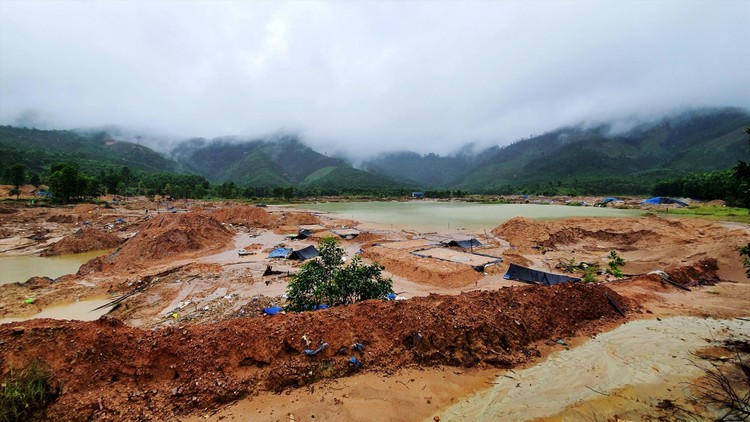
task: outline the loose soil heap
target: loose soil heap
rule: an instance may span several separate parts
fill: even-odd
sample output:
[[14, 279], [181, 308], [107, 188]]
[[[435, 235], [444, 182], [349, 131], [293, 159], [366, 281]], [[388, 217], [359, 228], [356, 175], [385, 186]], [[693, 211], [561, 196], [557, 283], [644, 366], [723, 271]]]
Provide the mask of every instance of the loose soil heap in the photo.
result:
[[[199, 408], [213, 407], [264, 390], [277, 391], [310, 383], [320, 379], [347, 375], [357, 370], [348, 360], [354, 355], [366, 370], [389, 372], [412, 364], [469, 366], [484, 365], [511, 367], [540, 355], [535, 342], [593, 332], [599, 327], [622, 318], [608, 301], [607, 296], [629, 312], [635, 305], [604, 286], [569, 284], [551, 287], [534, 286], [509, 288], [494, 292], [477, 291], [455, 296], [433, 295], [401, 302], [368, 301], [353, 305], [320, 311], [261, 318], [228, 320], [220, 323], [150, 331], [127, 327], [117, 320], [107, 319], [91, 322], [36, 320], [0, 326], [0, 351], [5, 377], [9, 367], [22, 368], [37, 359], [47, 365], [54, 379], [62, 385], [61, 395], [48, 410], [47, 417], [54, 420], [80, 420], [169, 419]], [[304, 349], [316, 349], [325, 342], [329, 345], [314, 356], [305, 356]], [[353, 351], [353, 343], [364, 344], [364, 352]]]
[[632, 218], [574, 218], [552, 221], [537, 221], [519, 217], [512, 219], [493, 229], [492, 233], [508, 241], [515, 252], [525, 255], [544, 254], [553, 262], [573, 258], [577, 261], [596, 262], [606, 266], [607, 251], [615, 250], [625, 258], [626, 264], [622, 271], [631, 274], [647, 273], [656, 270], [662, 270], [675, 265], [687, 265], [704, 258], [715, 258], [720, 268], [719, 276], [727, 280], [740, 280], [745, 278], [737, 253], [737, 246], [750, 241], [750, 233], [744, 229], [699, 219], [676, 219], [656, 217]]
[[182, 214], [162, 214], [151, 220], [132, 238], [127, 241], [122, 247], [106, 257], [96, 258], [83, 265], [79, 271], [79, 276], [95, 271], [103, 271], [112, 272], [143, 268], [167, 259], [171, 260], [188, 257], [198, 252], [205, 254], [210, 252], [219, 250], [231, 242], [233, 235], [220, 223], [210, 215], [202, 212], [191, 212]]
[[450, 262], [429, 258], [423, 258], [412, 254], [408, 251], [392, 249], [385, 246], [375, 246], [363, 249], [362, 256], [377, 262], [384, 266], [386, 270], [393, 274], [406, 278], [411, 281], [442, 287], [462, 287], [470, 285], [482, 278], [482, 274], [476, 271], [469, 265]]
[[220, 208], [212, 211], [211, 216], [220, 222], [249, 227], [268, 228], [275, 227], [278, 223], [277, 219], [267, 212], [265, 209], [253, 206], [233, 206], [235, 207]]
[[114, 248], [123, 243], [122, 239], [116, 235], [102, 230], [88, 227], [84, 227], [73, 234], [68, 236], [53, 244], [41, 253], [41, 256], [54, 256], [66, 254], [80, 253], [84, 252]]

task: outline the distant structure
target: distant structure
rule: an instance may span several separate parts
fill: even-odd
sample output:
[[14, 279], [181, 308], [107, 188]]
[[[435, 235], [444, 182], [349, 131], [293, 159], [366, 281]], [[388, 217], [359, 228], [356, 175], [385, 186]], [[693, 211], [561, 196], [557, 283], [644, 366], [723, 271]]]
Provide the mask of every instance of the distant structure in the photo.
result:
[[412, 198], [416, 198], [420, 199], [424, 198], [424, 192], [412, 192]]

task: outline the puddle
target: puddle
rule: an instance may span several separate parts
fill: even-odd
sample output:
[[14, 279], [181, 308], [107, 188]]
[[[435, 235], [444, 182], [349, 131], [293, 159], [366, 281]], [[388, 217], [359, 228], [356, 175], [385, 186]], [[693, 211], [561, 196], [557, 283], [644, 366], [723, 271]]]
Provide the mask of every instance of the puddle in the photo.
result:
[[76, 273], [81, 265], [91, 259], [105, 254], [111, 252], [111, 250], [105, 250], [103, 251], [95, 251], [78, 254], [74, 254], [51, 257], [27, 256], [0, 256], [0, 285], [18, 282], [23, 282], [34, 276], [44, 276], [52, 278], [56, 278], [63, 275]]
[[408, 228], [429, 231], [437, 231], [464, 228], [473, 230], [482, 229], [491, 229], [514, 217], [521, 216], [536, 219], [558, 219], [570, 217], [634, 217], [642, 215], [643, 211], [611, 208], [581, 207], [558, 205], [511, 204], [483, 204], [459, 202], [425, 202], [350, 202], [313, 204], [298, 206], [304, 209], [333, 213], [345, 218], [388, 225], [398, 228]]
[[0, 319], [0, 324], [40, 318], [47, 318], [65, 320], [74, 320], [89, 321], [96, 320], [100, 317], [108, 312], [110, 307], [93, 311], [92, 310], [110, 302], [113, 299], [107, 298], [102, 299], [91, 299], [63, 305], [54, 305], [47, 308], [35, 315], [20, 317], [12, 317]]
[[[600, 410], [614, 414], [618, 411], [616, 400], [601, 401], [604, 396], [623, 397], [623, 392], [630, 394], [621, 406], [634, 401], [640, 391], [653, 398], [658, 391], [679, 393], [680, 384], [701, 375], [701, 371], [692, 364], [697, 358], [690, 353], [710, 345], [708, 339], [722, 340], [741, 334], [750, 337], [750, 322], [735, 319], [729, 320], [702, 319], [693, 317], [674, 317], [661, 320], [632, 321], [610, 332], [601, 334], [574, 349], [554, 353], [543, 362], [530, 368], [506, 373], [495, 379], [493, 387], [472, 396], [440, 413], [444, 420], [530, 420], [541, 418], [559, 420], [582, 420], [581, 408], [588, 410], [595, 409], [595, 402], [600, 402]], [[571, 413], [566, 416], [563, 412], [570, 407]], [[592, 410], [594, 415], [607, 416]]]

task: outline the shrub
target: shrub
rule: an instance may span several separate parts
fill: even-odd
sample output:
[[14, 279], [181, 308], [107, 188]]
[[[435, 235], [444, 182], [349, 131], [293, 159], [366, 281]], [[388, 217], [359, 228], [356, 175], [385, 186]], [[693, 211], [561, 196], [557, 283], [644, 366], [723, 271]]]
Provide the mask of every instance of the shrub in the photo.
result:
[[616, 251], [612, 250], [609, 255], [610, 260], [608, 264], [609, 267], [608, 272], [614, 276], [620, 278], [624, 276], [619, 267], [625, 264], [624, 259], [618, 255]]
[[370, 265], [363, 264], [360, 257], [354, 257], [348, 265], [343, 264], [345, 254], [335, 238], [329, 237], [321, 240], [319, 244], [320, 255], [315, 259], [304, 264], [298, 274], [293, 277], [287, 288], [288, 304], [286, 308], [291, 311], [302, 311], [314, 309], [318, 305], [325, 304], [329, 306], [336, 306], [349, 304], [364, 300], [384, 298], [392, 291], [392, 280], [383, 278], [381, 274], [383, 267], [377, 263]]
[[0, 386], [0, 418], [1, 422], [29, 420], [33, 419], [38, 411], [42, 410], [58, 396], [58, 388], [53, 388], [50, 382], [50, 373], [38, 362], [34, 362], [22, 370], [16, 370], [12, 367]]

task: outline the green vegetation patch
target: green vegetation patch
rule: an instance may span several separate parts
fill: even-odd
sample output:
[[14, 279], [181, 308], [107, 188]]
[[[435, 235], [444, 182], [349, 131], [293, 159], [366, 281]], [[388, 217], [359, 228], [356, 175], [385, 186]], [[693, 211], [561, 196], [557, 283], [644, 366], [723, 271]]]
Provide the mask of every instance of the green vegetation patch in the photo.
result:
[[4, 422], [30, 420], [35, 419], [44, 408], [56, 399], [59, 394], [59, 388], [54, 387], [51, 382], [51, 375], [41, 362], [35, 361], [24, 369], [18, 370], [11, 367], [0, 385], [0, 421]]
[[691, 206], [683, 208], [673, 208], [661, 210], [656, 210], [659, 214], [664, 214], [686, 216], [703, 218], [713, 220], [726, 221], [750, 224], [750, 210], [746, 208], [709, 205], [701, 205], [697, 206]]

